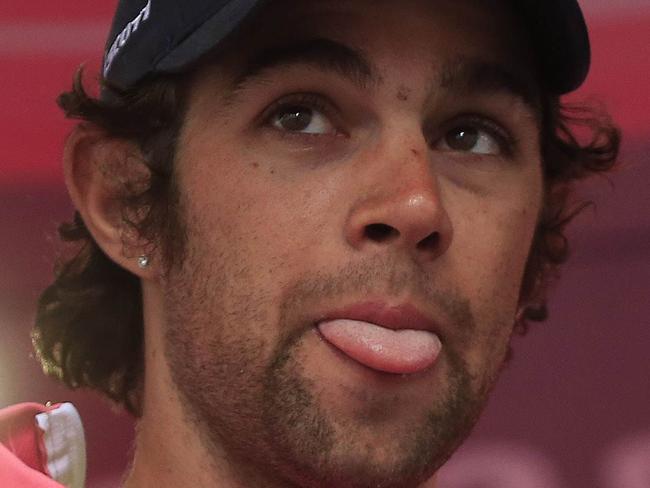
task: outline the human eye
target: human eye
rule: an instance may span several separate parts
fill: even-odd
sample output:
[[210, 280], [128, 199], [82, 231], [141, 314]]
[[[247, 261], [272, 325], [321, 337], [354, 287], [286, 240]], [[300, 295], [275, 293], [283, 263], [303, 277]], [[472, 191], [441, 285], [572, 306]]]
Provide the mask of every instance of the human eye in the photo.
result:
[[444, 151], [449, 151], [482, 155], [506, 155], [511, 154], [514, 142], [508, 132], [498, 124], [486, 119], [475, 117], [470, 117], [463, 120], [459, 120], [454, 122], [443, 131], [442, 136], [437, 142], [437, 148]]
[[282, 99], [271, 106], [267, 112], [266, 120], [268, 125], [277, 130], [289, 134], [302, 134], [314, 136], [331, 134], [333, 135], [337, 133], [336, 128], [328, 114], [330, 112], [330, 108], [326, 102], [317, 96], [309, 94], [303, 94]]

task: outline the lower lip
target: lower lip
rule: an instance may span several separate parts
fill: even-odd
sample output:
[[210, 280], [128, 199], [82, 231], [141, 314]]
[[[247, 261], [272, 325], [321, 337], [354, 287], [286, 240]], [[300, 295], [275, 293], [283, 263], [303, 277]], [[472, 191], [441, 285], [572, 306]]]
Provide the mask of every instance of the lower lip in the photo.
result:
[[412, 329], [392, 330], [367, 322], [354, 320], [338, 319], [319, 323], [317, 327], [322, 338], [340, 352], [351, 359], [375, 371], [396, 374], [412, 374], [422, 372], [429, 368], [436, 362], [442, 347], [439, 338], [432, 332]]

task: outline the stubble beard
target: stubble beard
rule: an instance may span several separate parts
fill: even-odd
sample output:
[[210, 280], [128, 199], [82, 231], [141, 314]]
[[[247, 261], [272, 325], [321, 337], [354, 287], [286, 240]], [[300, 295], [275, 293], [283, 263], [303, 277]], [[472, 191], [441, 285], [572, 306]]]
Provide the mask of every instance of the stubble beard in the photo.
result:
[[[237, 282], [245, 284], [247, 271], [239, 268], [236, 273], [223, 267], [192, 266], [185, 262], [185, 269], [168, 289], [165, 351], [173, 380], [180, 396], [187, 419], [195, 428], [208, 450], [220, 447], [233, 464], [247, 463], [277, 481], [277, 486], [375, 488], [417, 487], [433, 475], [471, 431], [485, 403], [494, 378], [489, 373], [477, 383], [460, 355], [451, 348], [444, 348], [449, 370], [446, 391], [438, 393], [419, 425], [405, 428], [402, 437], [394, 440], [395, 457], [378, 462], [372, 445], [355, 442], [358, 430], [350, 419], [342, 423], [325, 412], [317, 397], [318, 386], [305, 375], [299, 357], [304, 339], [313, 326], [297, 311], [304, 303], [315, 303], [324, 296], [346, 296], [346, 291], [362, 289], [387, 277], [383, 265], [350, 267], [337, 276], [313, 276], [289, 287], [283, 297], [278, 325], [270, 324], [264, 308], [267, 301], [248, 286], [241, 287], [248, 292], [234, 297], [236, 286], [228, 277], [237, 275]], [[262, 337], [234, 332], [266, 329], [284, 332], [273, 348]], [[440, 303], [450, 309], [465, 310], [464, 321], [473, 322], [468, 305], [447, 295]], [[391, 287], [400, 287], [410, 276], [391, 273]], [[474, 326], [466, 323], [468, 331]]]
[[402, 439], [395, 439], [394, 452], [399, 453], [388, 462], [378, 463], [372, 446], [358, 440], [359, 432], [353, 421], [342, 422], [350, 428], [341, 428], [341, 422], [334, 422], [321, 408], [313, 392], [318, 390], [317, 385], [299, 374], [300, 367], [293, 352], [297, 348], [288, 343], [275, 358], [265, 377], [264, 390], [264, 421], [269, 437], [275, 440], [275, 453], [283, 467], [289, 467], [290, 477], [297, 482], [297, 486], [326, 488], [403, 488], [419, 486], [431, 477], [449, 458], [471, 431], [486, 401], [487, 391], [479, 397], [471, 391], [471, 377], [457, 356], [449, 360], [453, 365], [445, 399], [432, 403], [419, 426], [405, 426]]

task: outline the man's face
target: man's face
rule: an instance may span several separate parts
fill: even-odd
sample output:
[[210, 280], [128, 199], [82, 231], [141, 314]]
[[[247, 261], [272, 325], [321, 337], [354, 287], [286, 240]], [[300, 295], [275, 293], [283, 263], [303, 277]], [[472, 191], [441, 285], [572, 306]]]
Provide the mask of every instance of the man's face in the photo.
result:
[[[176, 176], [181, 197], [180, 216], [188, 236], [185, 260], [167, 274], [164, 283], [166, 357], [189, 418], [211, 446], [220, 446], [232, 460], [305, 486], [413, 486], [429, 478], [470, 431], [498, 372], [509, 342], [522, 276], [540, 208], [542, 185], [537, 113], [531, 105], [531, 56], [513, 18], [499, 3], [471, 1], [335, 1], [273, 2], [214, 65], [201, 68], [192, 83], [187, 116], [178, 145]], [[355, 344], [348, 352], [322, 331], [323, 320], [354, 318], [362, 322], [388, 315], [393, 327], [427, 329], [408, 340], [380, 331], [376, 344]], [[344, 340], [364, 339], [349, 321], [342, 331]], [[394, 353], [384, 369], [382, 347]], [[425, 359], [413, 363], [406, 350]]]

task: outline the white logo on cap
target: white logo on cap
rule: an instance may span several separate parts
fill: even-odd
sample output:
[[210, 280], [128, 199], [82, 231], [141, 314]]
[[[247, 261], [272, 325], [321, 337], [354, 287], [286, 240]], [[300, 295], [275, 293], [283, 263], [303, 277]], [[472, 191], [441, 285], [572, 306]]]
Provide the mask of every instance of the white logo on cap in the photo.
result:
[[146, 5], [133, 20], [131, 20], [116, 38], [110, 48], [106, 53], [105, 57], [103, 73], [105, 78], [114, 60], [129, 40], [132, 34], [136, 32], [139, 28], [140, 24], [145, 22], [149, 19], [151, 7], [151, 0], [148, 0]]

